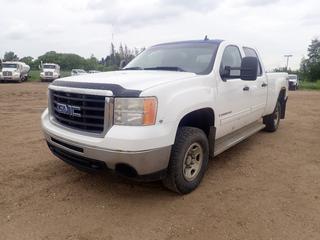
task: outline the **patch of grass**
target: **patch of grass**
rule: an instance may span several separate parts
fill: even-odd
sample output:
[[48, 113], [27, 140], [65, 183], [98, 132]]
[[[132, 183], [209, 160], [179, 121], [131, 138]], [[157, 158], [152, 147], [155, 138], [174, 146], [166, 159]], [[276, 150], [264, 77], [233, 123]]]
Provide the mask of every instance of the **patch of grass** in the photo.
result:
[[40, 71], [38, 70], [32, 70], [29, 72], [29, 76], [28, 81], [39, 81], [40, 79]]
[[300, 89], [316, 90], [320, 90], [320, 80], [319, 80], [315, 82], [304, 81], [300, 82]]
[[[28, 81], [40, 81], [40, 70], [31, 70], [29, 73], [30, 79], [29, 77]], [[60, 72], [61, 76], [61, 77], [65, 77], [70, 76], [70, 71], [62, 71]]]

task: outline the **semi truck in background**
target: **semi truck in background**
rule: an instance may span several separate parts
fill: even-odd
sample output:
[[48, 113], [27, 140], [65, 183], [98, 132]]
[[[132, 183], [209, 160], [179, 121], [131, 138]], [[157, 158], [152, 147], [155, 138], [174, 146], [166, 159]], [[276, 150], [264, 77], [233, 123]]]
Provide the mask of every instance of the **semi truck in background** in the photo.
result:
[[43, 63], [45, 64], [41, 64], [41, 71], [40, 75], [41, 81], [52, 81], [58, 78], [60, 78], [60, 66], [58, 64], [52, 63]]
[[10, 62], [4, 62], [1, 64], [0, 79], [2, 81], [6, 81], [19, 82], [26, 81], [28, 78], [28, 74], [30, 70], [30, 66], [22, 62], [19, 62], [14, 61]]

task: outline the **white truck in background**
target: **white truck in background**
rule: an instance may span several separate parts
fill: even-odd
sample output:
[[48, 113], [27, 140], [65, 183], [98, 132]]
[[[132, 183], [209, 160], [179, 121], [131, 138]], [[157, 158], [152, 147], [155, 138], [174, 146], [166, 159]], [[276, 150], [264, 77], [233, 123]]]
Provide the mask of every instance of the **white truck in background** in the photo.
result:
[[293, 90], [294, 91], [298, 89], [299, 87], [299, 80], [298, 75], [294, 74], [290, 74], [288, 75], [289, 83], [289, 90]]
[[58, 78], [60, 78], [60, 66], [58, 64], [52, 63], [45, 63], [41, 65], [41, 70], [42, 70], [40, 74], [41, 81], [52, 81]]
[[285, 117], [286, 104], [288, 95], [288, 73], [267, 73], [256, 49], [249, 46], [221, 40], [200, 40], [160, 44], [149, 48], [134, 59], [123, 69], [118, 71], [58, 79], [49, 85], [48, 107], [42, 115], [42, 126], [47, 143], [52, 153], [64, 161], [82, 170], [97, 171], [105, 169], [111, 169], [123, 176], [135, 179], [150, 180], [162, 180], [166, 187], [181, 194], [189, 193], [199, 185], [206, 171], [210, 159], [262, 129], [271, 132], [277, 131], [281, 119]]
[[30, 70], [30, 66], [26, 64], [23, 62], [17, 62], [13, 61], [11, 62], [3, 62], [1, 67], [2, 67], [0, 74], [0, 80], [3, 81], [8, 81], [13, 82], [11, 81], [18, 82], [27, 81], [28, 77], [28, 74]]
[[71, 76], [75, 76], [89, 74], [83, 69], [72, 69], [71, 72]]

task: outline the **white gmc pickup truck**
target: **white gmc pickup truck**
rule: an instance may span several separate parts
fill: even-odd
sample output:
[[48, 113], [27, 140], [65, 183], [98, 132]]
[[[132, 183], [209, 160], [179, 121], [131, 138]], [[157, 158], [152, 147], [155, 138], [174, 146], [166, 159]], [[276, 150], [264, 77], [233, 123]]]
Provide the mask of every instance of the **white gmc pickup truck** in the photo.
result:
[[226, 41], [216, 40], [203, 40], [168, 43], [156, 45], [147, 49], [133, 60], [123, 69], [118, 71], [58, 79], [49, 85], [49, 105], [42, 115], [42, 126], [49, 148], [56, 156], [79, 169], [94, 171], [109, 169], [130, 178], [142, 180], [162, 180], [166, 187], [181, 194], [189, 193], [199, 185], [206, 171], [208, 160], [253, 134], [263, 129], [270, 132], [277, 131], [280, 119], [284, 119], [288, 92], [288, 75], [284, 73], [265, 73], [263, 65], [258, 53], [254, 48]]

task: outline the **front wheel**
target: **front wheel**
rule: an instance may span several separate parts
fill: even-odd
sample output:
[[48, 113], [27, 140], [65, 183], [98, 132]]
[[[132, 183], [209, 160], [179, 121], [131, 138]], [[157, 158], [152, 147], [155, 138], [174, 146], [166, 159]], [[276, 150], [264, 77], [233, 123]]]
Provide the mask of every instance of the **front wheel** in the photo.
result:
[[171, 155], [168, 168], [166, 177], [163, 181], [164, 185], [171, 190], [181, 194], [185, 194], [189, 193], [195, 189], [200, 183], [203, 177], [207, 167], [209, 158], [209, 149], [208, 140], [206, 135], [201, 129], [190, 127], [180, 127], [177, 133], [175, 142], [172, 148]]
[[280, 123], [281, 109], [281, 105], [279, 101], [277, 101], [277, 103], [273, 113], [263, 118], [263, 122], [266, 126], [264, 130], [270, 132], [275, 132], [278, 128]]

